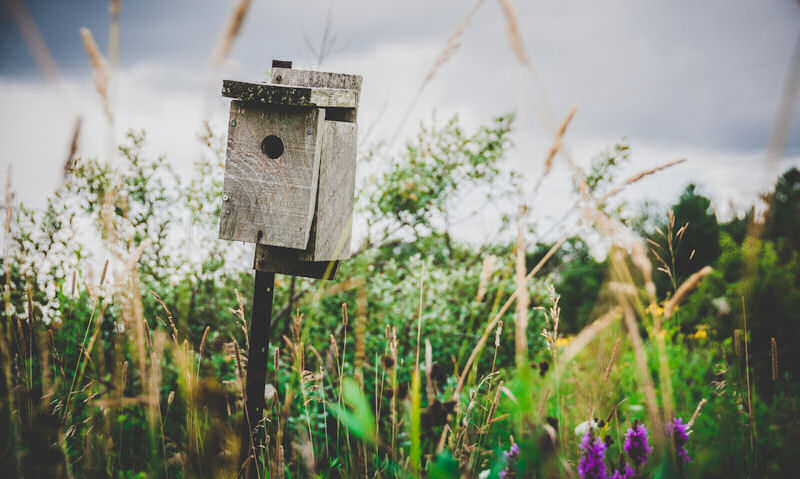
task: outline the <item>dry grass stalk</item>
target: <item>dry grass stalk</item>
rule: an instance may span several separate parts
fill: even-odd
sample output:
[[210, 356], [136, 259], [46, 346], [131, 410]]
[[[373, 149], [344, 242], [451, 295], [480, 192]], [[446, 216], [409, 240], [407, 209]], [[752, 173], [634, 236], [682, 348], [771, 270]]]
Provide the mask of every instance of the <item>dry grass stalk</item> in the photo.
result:
[[121, 5], [120, 0], [110, 0], [109, 5], [109, 12], [112, 22], [118, 21], [119, 14], [121, 9]]
[[771, 347], [771, 367], [772, 377], [773, 381], [776, 381], [778, 377], [778, 353], [776, 339], [772, 336], [770, 341]]
[[171, 330], [171, 334], [174, 342], [178, 345], [178, 333], [174, 321], [172, 314], [160, 297], [155, 291], [151, 291], [151, 293], [156, 299], [158, 303], [159, 303], [166, 313], [167, 317]]
[[549, 173], [552, 167], [553, 160], [557, 152], [561, 149], [563, 137], [569, 124], [577, 110], [577, 105], [574, 105], [569, 111], [556, 132], [552, 145], [546, 156], [543, 174], [544, 177]]
[[274, 469], [276, 474], [276, 479], [283, 479], [285, 474], [285, 455], [284, 448], [282, 444], [278, 444], [277, 449], [276, 460], [276, 464]]
[[65, 182], [74, 167], [75, 162], [78, 149], [78, 144], [82, 123], [82, 117], [78, 116], [75, 122], [66, 160], [64, 164], [64, 180]]
[[[244, 413], [245, 420], [247, 423], [249, 432], [248, 437], [249, 445], [245, 446], [250, 449], [250, 456], [255, 458], [256, 452], [253, 434], [253, 426], [246, 407], [247, 401], [245, 382], [245, 376], [243, 371], [242, 360], [238, 344], [236, 341], [233, 341], [237, 370], [237, 377], [242, 399], [241, 406]], [[255, 463], [256, 470], [258, 470], [258, 464]], [[244, 463], [242, 467], [246, 467]]]
[[516, 365], [518, 369], [528, 366], [527, 338], [527, 330], [530, 298], [527, 285], [525, 257], [524, 220], [524, 206], [520, 215], [515, 249], [516, 255], [515, 267], [516, 303], [515, 330], [515, 353]]
[[708, 402], [707, 401], [704, 397], [699, 403], [695, 411], [687, 424], [687, 429], [691, 429], [692, 426], [706, 404]]
[[342, 392], [343, 370], [344, 365], [346, 357], [347, 334], [348, 318], [348, 314], [347, 307], [346, 303], [342, 303], [341, 308], [342, 312], [343, 336], [343, 343], [342, 350], [341, 361], [338, 365], [339, 380], [338, 395], [338, 403], [341, 407], [342, 401]]
[[431, 67], [427, 73], [418, 91], [417, 96], [421, 94], [425, 87], [435, 76], [439, 68], [450, 59], [461, 44], [460, 39], [466, 29], [469, 25], [473, 16], [475, 15], [484, 2], [484, 0], [478, 0], [454, 30], [448, 37], [444, 48], [440, 51]]
[[332, 285], [325, 290], [325, 295], [333, 295], [338, 294], [345, 291], [358, 288], [363, 285], [365, 285], [365, 280], [363, 276], [359, 276], [357, 277], [348, 279]]
[[121, 0], [109, 0], [109, 17], [110, 21], [109, 32], [109, 41], [108, 54], [112, 68], [112, 72], [115, 71], [119, 61], [119, 16], [121, 8]]
[[605, 371], [604, 378], [604, 385], [608, 383], [610, 376], [612, 370], [616, 360], [621, 340], [620, 338], [617, 338], [608, 364]]
[[426, 387], [427, 398], [429, 405], [433, 403], [435, 396], [434, 386], [433, 381], [432, 374], [433, 366], [432, 351], [432, 347], [430, 342], [427, 338], [425, 341], [425, 365]]
[[676, 308], [685, 298], [691, 290], [695, 288], [704, 277], [710, 274], [713, 270], [710, 266], [706, 266], [696, 272], [684, 281], [667, 303], [664, 309], [664, 318], [669, 319]]
[[249, 337], [247, 323], [245, 316], [243, 301], [242, 297], [239, 291], [235, 290], [237, 301], [237, 309], [229, 309], [238, 319], [245, 339], [246, 349], [249, 350]]
[[235, 41], [239, 34], [251, 4], [251, 0], [239, 0], [233, 9], [224, 30], [212, 55], [212, 60], [215, 66], [220, 66], [228, 55]]
[[509, 45], [517, 57], [518, 62], [524, 65], [528, 65], [529, 61], [523, 46], [523, 43], [518, 23], [518, 16], [511, 0], [500, 0], [500, 3], [507, 22], [507, 28], [506, 32]]
[[234, 356], [236, 361], [237, 371], [237, 382], [239, 386], [242, 397], [242, 404], [246, 403], [246, 396], [245, 377], [242, 364], [242, 360], [239, 347], [237, 342], [233, 340], [234, 352]]
[[684, 158], [665, 163], [649, 169], [640, 172], [628, 178], [610, 190], [603, 196], [600, 198], [599, 202], [603, 203], [611, 197], [616, 195], [625, 187], [639, 181], [645, 177], [656, 173], [676, 165], [686, 162], [687, 160]]
[[537, 413], [537, 417], [539, 418], [543, 417], [547, 404], [550, 394], [550, 387], [545, 388], [545, 389], [541, 399]]
[[582, 329], [569, 343], [561, 354], [560, 360], [564, 366], [603, 331], [619, 318], [622, 311], [619, 307], [615, 307]]
[[418, 322], [417, 334], [416, 355], [415, 365], [415, 369], [419, 370], [420, 356], [421, 325], [422, 321], [423, 296], [424, 288], [425, 265], [423, 262], [420, 276], [419, 295]]
[[500, 394], [504, 386], [504, 382], [500, 381], [497, 387], [491, 404], [487, 416], [485, 423], [485, 429], [481, 432], [485, 435], [488, 435], [490, 426], [493, 422], [494, 415], [499, 404]]
[[657, 293], [655, 284], [653, 280], [652, 269], [652, 264], [647, 255], [647, 251], [644, 245], [641, 241], [635, 241], [631, 246], [631, 258], [634, 264], [642, 273], [645, 283], [645, 288], [647, 292], [649, 301], [651, 305], [657, 305]]
[[101, 275], [99, 286], [102, 286], [104, 282], [107, 272], [109, 261], [107, 258], [104, 263], [103, 269]]
[[554, 136], [553, 142], [545, 158], [544, 167], [542, 174], [539, 177], [532, 191], [532, 197], [535, 199], [544, 180], [550, 173], [555, 156], [562, 146], [564, 136], [569, 125], [577, 110], [577, 104], [570, 109], [557, 130]]
[[557, 365], [558, 349], [557, 345], [558, 337], [558, 330], [560, 314], [560, 308], [558, 304], [560, 300], [560, 296], [555, 292], [555, 288], [551, 285], [549, 285], [550, 298], [552, 302], [552, 306], [546, 311], [545, 320], [546, 318], [546, 325], [542, 330], [541, 335], [545, 338], [547, 347], [553, 358], [555, 367]]
[[124, 393], [125, 385], [126, 385], [127, 377], [128, 362], [127, 360], [123, 362], [121, 370], [120, 382], [119, 393], [121, 397]]
[[[273, 370], [275, 377], [276, 378], [277, 378], [279, 369], [280, 361], [280, 350], [277, 346], [274, 348], [273, 361]], [[276, 383], [277, 385], [277, 380]]]
[[639, 370], [648, 409], [653, 426], [651, 430], [653, 431], [658, 442], [664, 444], [664, 434], [661, 426], [662, 422], [658, 409], [654, 384], [650, 374], [642, 338], [639, 331], [634, 311], [627, 299], [618, 295], [618, 299], [623, 311], [623, 317], [628, 330], [631, 341], [633, 345], [634, 354]]
[[49, 82], [57, 84], [61, 79], [58, 67], [49, 48], [29, 11], [22, 0], [5, 0], [3, 3], [18, 27], [22, 37], [40, 72]]
[[475, 15], [484, 2], [484, 0], [478, 0], [476, 3], [448, 37], [444, 47], [437, 56], [433, 64], [426, 74], [415, 95], [408, 104], [408, 106], [391, 138], [390, 144], [396, 140], [402, 128], [405, 124], [414, 108], [418, 100], [427, 86], [437, 73], [441, 66], [445, 64], [455, 53], [461, 44], [460, 39], [466, 29], [469, 25], [473, 16]]
[[[454, 391], [454, 398], [457, 399], [464, 386], [465, 381], [473, 363], [487, 341], [490, 334], [517, 296], [516, 290], [506, 301], [502, 307], [496, 312], [494, 317], [487, 325], [482, 335], [476, 344], [463, 368]], [[569, 236], [571, 232], [567, 232], [556, 244], [552, 246], [545, 255], [529, 273], [526, 278], [526, 282], [531, 280], [547, 262], [560, 248]]]
[[93, 70], [93, 77], [96, 90], [102, 99], [104, 112], [109, 120], [113, 122], [113, 115], [110, 107], [109, 84], [109, 77], [106, 65], [106, 61], [101, 52], [90, 30], [85, 27], [81, 27], [79, 31], [88, 57]]
[[[339, 353], [336, 340], [335, 339], [335, 338], [332, 333], [329, 338], [331, 350], [333, 354], [334, 358], [337, 362], [338, 363], [339, 357]], [[338, 368], [338, 364], [337, 365], [337, 370]]]
[[210, 326], [207, 326], [204, 331], [199, 348], [199, 355], [201, 355], [202, 356], [206, 343], [210, 329]]
[[487, 292], [487, 283], [493, 272], [497, 261], [497, 257], [493, 255], [490, 255], [483, 258], [481, 273], [479, 277], [479, 285], [475, 300], [478, 303], [482, 302]]
[[367, 295], [366, 284], [362, 281], [357, 290], [357, 302], [356, 319], [354, 331], [355, 341], [355, 354], [354, 358], [355, 362], [356, 374], [358, 376], [359, 382], [363, 382], [363, 369], [365, 364], [366, 356], [367, 304]]
[[443, 425], [443, 431], [437, 444], [436, 450], [436, 454], [441, 453], [444, 448], [446, 441], [448, 436], [452, 434], [452, 430], [448, 424]]

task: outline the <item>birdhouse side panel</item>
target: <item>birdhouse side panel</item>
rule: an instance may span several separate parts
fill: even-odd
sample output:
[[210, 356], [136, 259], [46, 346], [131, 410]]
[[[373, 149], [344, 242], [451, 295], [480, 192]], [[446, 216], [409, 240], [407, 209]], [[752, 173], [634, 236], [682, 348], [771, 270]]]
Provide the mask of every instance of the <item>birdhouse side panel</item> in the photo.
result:
[[294, 108], [264, 107], [233, 100], [230, 111], [222, 210], [220, 222], [219, 238], [228, 240], [299, 249], [307, 249], [317, 194], [322, 129], [324, 124], [324, 110], [313, 108]]
[[301, 259], [309, 261], [326, 261], [346, 259], [350, 258], [350, 250], [357, 153], [357, 124], [337, 121], [325, 121], [322, 141], [319, 182], [316, 211], [307, 250], [300, 255]]

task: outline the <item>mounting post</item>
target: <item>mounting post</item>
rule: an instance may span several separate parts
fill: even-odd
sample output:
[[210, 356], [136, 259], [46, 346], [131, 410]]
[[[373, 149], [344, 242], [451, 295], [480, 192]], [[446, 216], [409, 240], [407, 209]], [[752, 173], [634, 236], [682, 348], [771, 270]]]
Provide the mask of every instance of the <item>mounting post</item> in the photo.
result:
[[256, 431], [262, 420], [265, 400], [266, 371], [269, 358], [269, 340], [270, 336], [275, 274], [256, 270], [251, 324], [248, 331], [249, 341], [248, 360], [246, 376], [245, 399], [245, 415], [242, 421], [242, 462], [252, 455], [252, 460], [248, 461], [243, 474], [244, 478], [256, 478], [258, 469], [254, 464], [257, 459], [255, 444], [259, 443], [255, 437]]

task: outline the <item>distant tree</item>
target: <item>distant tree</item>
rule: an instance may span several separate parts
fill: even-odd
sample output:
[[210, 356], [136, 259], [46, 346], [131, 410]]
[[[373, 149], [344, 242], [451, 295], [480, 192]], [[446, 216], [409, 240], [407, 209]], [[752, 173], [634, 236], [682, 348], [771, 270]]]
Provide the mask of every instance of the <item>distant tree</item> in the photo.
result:
[[764, 238], [775, 241], [778, 245], [782, 256], [786, 256], [786, 252], [800, 251], [800, 170], [794, 167], [785, 172], [777, 181], [772, 192], [766, 195], [765, 199], [768, 205], [768, 210], [765, 216]]
[[704, 266], [714, 264], [720, 253], [719, 240], [720, 228], [714, 211], [708, 198], [697, 193], [695, 185], [691, 183], [683, 193], [678, 203], [672, 208], [678, 225], [688, 225], [682, 241], [678, 246], [676, 262], [678, 277], [685, 277], [697, 271]]
[[[576, 333], [592, 320], [591, 314], [597, 301], [604, 282], [607, 265], [606, 261], [599, 261], [593, 257], [585, 240], [575, 236], [567, 239], [563, 244], [548, 260], [539, 271], [539, 277], [550, 276], [560, 299], [559, 303], [561, 310], [559, 330], [565, 333]], [[553, 247], [555, 243], [537, 243], [535, 249], [526, 254], [526, 267], [528, 271], [534, 268]]]
[[596, 303], [605, 278], [607, 265], [606, 261], [599, 262], [591, 255], [588, 245], [579, 238], [575, 237], [567, 241], [562, 248], [565, 252], [561, 259], [562, 263], [557, 274], [556, 290], [561, 297], [560, 304], [561, 308], [560, 329], [566, 333], [574, 333], [579, 331], [593, 319], [591, 315]]
[[690, 184], [686, 188], [677, 203], [671, 207], [672, 217], [660, 224], [656, 233], [651, 235], [649, 239], [657, 245], [653, 250], [660, 257], [655, 262], [670, 272], [666, 275], [658, 275], [656, 281], [659, 291], [663, 294], [679, 285], [683, 279], [705, 266], [714, 264], [720, 253], [719, 239], [721, 229], [711, 205], [710, 199], [698, 193], [694, 184]]
[[755, 211], [753, 207], [750, 207], [744, 214], [743, 216], [736, 216], [727, 222], [720, 224], [721, 230], [729, 234], [734, 241], [738, 244], [742, 243], [747, 235], [749, 229], [753, 224], [755, 216]]

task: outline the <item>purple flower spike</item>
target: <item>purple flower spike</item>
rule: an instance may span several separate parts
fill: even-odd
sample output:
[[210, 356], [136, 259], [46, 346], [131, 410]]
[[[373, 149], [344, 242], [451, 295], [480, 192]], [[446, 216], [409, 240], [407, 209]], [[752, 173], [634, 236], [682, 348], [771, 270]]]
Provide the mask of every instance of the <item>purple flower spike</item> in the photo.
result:
[[634, 469], [626, 461], [623, 471], [615, 470], [613, 474], [610, 479], [627, 479], [634, 478], [636, 473]]
[[507, 463], [506, 468], [499, 472], [499, 479], [505, 479], [515, 477], [514, 470], [514, 466], [513, 462], [519, 457], [520, 450], [517, 443], [513, 443], [510, 447], [508, 451], [503, 451], [503, 456]]
[[648, 440], [647, 436], [648, 432], [645, 426], [635, 421], [632, 427], [627, 430], [625, 438], [624, 450], [629, 456], [635, 467], [640, 467], [645, 464], [647, 457], [652, 451], [648, 444]]
[[673, 438], [673, 443], [674, 443], [677, 455], [684, 464], [689, 462], [691, 460], [685, 447], [689, 439], [688, 431], [687, 425], [683, 423], [681, 418], [674, 418], [669, 425], [669, 431]]
[[605, 443], [597, 437], [594, 437], [593, 432], [589, 430], [583, 438], [579, 448], [584, 452], [578, 464], [578, 473], [582, 479], [608, 479], [604, 459], [606, 448]]
[[508, 460], [510, 461], [517, 458], [519, 455], [520, 450], [518, 445], [517, 443], [513, 443], [510, 447], [508, 451], [504, 451], [503, 453], [503, 457]]

